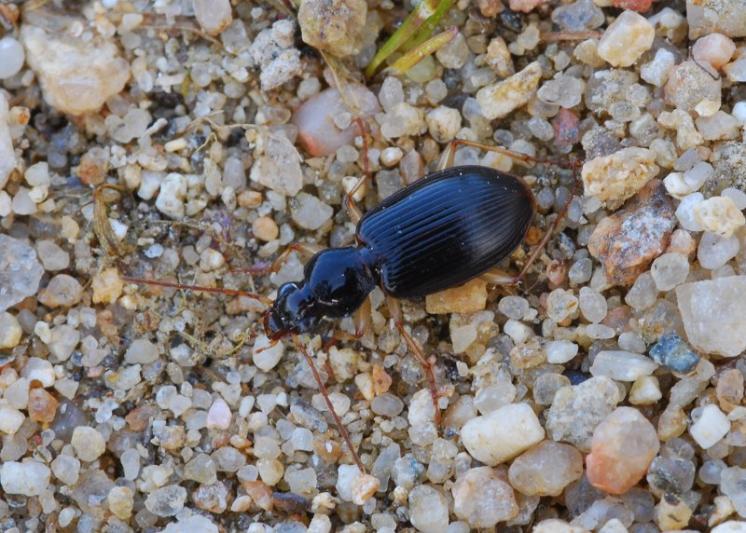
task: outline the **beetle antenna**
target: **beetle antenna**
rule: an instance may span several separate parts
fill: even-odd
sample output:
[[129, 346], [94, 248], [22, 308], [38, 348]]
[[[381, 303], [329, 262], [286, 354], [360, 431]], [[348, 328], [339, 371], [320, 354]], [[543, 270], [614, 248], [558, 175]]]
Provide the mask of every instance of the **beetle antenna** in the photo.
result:
[[342, 436], [352, 456], [355, 463], [362, 474], [366, 474], [366, 470], [353, 446], [350, 436], [346, 428], [343, 424], [334, 407], [329, 397], [328, 391], [314, 362], [313, 359], [297, 335], [293, 335], [293, 341], [297, 348], [303, 355], [312, 372], [314, 378], [317, 383], [326, 404], [327, 408], [330, 412], [334, 420], [338, 430]]
[[209, 287], [186, 284], [157, 280], [148, 279], [124, 276], [120, 276], [122, 280], [131, 283], [143, 285], [150, 285], [169, 288], [223, 294], [230, 296], [245, 296], [257, 300], [266, 305], [270, 305], [273, 303], [271, 299], [267, 297], [257, 293], [242, 290], [213, 287]]

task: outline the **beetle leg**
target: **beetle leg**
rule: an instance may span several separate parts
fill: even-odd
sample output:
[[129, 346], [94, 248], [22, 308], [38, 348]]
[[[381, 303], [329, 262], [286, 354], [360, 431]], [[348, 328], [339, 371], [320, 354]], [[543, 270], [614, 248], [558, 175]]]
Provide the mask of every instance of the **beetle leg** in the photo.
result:
[[253, 275], [265, 275], [279, 271], [282, 266], [292, 252], [296, 252], [304, 257], [309, 258], [323, 249], [321, 246], [307, 243], [291, 243], [270, 265], [258, 265], [246, 268], [236, 269], [231, 269], [231, 273], [245, 273]]
[[397, 300], [390, 296], [386, 296], [387, 305], [392, 317], [401, 336], [422, 367], [427, 377], [433, 404], [435, 416], [435, 422], [439, 427], [441, 420], [440, 410], [438, 406], [438, 394], [433, 366], [435, 362], [435, 358], [427, 358], [423, 350], [407, 331], [404, 326], [401, 309]]
[[371, 309], [371, 305], [370, 296], [368, 296], [363, 303], [355, 312], [353, 318], [355, 326], [355, 337], [359, 339], [371, 331], [372, 324], [371, 317], [372, 310]]
[[345, 206], [352, 221], [357, 224], [362, 217], [362, 213], [355, 200], [355, 196], [358, 191], [362, 189], [366, 182], [372, 181], [372, 174], [370, 170], [369, 158], [368, 139], [367, 129], [363, 120], [358, 116], [354, 121], [358, 127], [363, 142], [362, 151], [362, 158], [363, 174], [345, 196], [344, 200]]
[[245, 296], [249, 298], [257, 300], [266, 305], [270, 305], [274, 302], [267, 297], [257, 293], [241, 290], [216, 287], [208, 287], [158, 280], [121, 276], [120, 279], [127, 282], [142, 285], [148, 285], [185, 290], [206, 292], [222, 294], [230, 296]]
[[338, 430], [346, 444], [352, 456], [354, 461], [363, 475], [367, 474], [365, 468], [356, 452], [349, 434], [336, 411], [329, 397], [328, 391], [324, 383], [313, 359], [305, 346], [297, 335], [293, 335], [293, 342], [298, 350], [302, 353], [313, 375], [328, 409], [334, 420]]
[[483, 144], [478, 142], [461, 139], [454, 139], [449, 144], [442, 156], [439, 171], [453, 166], [456, 151], [459, 146], [466, 146], [473, 147], [502, 154], [524, 164], [532, 165], [539, 164], [548, 164], [570, 169], [577, 170], [578, 164], [573, 161], [566, 161], [536, 158], [532, 156], [504, 148], [499, 146]]

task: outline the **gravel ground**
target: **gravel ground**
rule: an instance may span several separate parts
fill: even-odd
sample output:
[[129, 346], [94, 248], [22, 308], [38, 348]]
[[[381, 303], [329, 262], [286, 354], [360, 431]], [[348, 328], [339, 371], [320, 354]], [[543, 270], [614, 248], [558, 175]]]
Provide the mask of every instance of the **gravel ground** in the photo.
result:
[[[320, 0], [248, 2], [241, 0], [31, 0], [0, 5], [0, 531], [328, 532], [411, 531], [460, 533], [472, 529], [543, 533], [697, 531], [746, 533], [746, 218], [746, 0], [661, 1], [643, 0], [458, 0], [439, 23], [442, 47], [409, 69], [387, 63], [361, 74], [409, 11], [431, 9], [383, 0]], [[371, 295], [371, 328], [360, 338], [327, 346], [320, 337], [303, 337], [365, 471], [356, 466], [300, 349], [288, 340], [272, 345], [262, 331], [261, 316], [280, 283], [302, 279], [305, 258], [293, 251], [276, 273], [265, 269], [291, 242], [337, 247], [354, 243], [355, 227], [342, 202], [367, 167], [375, 178], [355, 194], [364, 211], [437, 167], [442, 153], [453, 138], [495, 144], [545, 160], [582, 163], [582, 171], [547, 163], [529, 166], [497, 153], [462, 146], [455, 155], [456, 164], [479, 164], [521, 175], [534, 191], [538, 212], [524, 244], [497, 267], [517, 273], [544, 232], [561, 216], [555, 233], [520, 287], [495, 287], [480, 279], [402, 306], [407, 330], [434, 360], [440, 424], [424, 371], [397, 330], [379, 289]], [[218, 294], [131, 283], [125, 277], [254, 291], [259, 297]], [[334, 325], [341, 332], [355, 333], [348, 317]]]

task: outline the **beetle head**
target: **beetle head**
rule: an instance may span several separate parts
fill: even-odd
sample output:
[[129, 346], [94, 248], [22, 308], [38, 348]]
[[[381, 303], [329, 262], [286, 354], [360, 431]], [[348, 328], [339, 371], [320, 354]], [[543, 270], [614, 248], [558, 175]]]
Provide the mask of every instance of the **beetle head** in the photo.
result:
[[276, 340], [288, 335], [308, 332], [314, 329], [321, 317], [317, 309], [316, 302], [306, 289], [303, 284], [290, 282], [282, 285], [278, 290], [276, 299], [273, 305], [264, 315], [264, 323], [265, 333], [271, 340]]

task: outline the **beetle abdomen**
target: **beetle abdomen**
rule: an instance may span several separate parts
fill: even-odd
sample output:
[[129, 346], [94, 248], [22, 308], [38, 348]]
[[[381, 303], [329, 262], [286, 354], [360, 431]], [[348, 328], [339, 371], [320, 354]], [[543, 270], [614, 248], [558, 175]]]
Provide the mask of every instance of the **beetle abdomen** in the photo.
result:
[[533, 215], [533, 198], [529, 189], [517, 178], [490, 168], [477, 166], [464, 166], [450, 168], [424, 178], [387, 198], [360, 221], [357, 231], [358, 238], [375, 261], [384, 289], [394, 297], [415, 298], [461, 284], [491, 268], [515, 249], [524, 237]]

